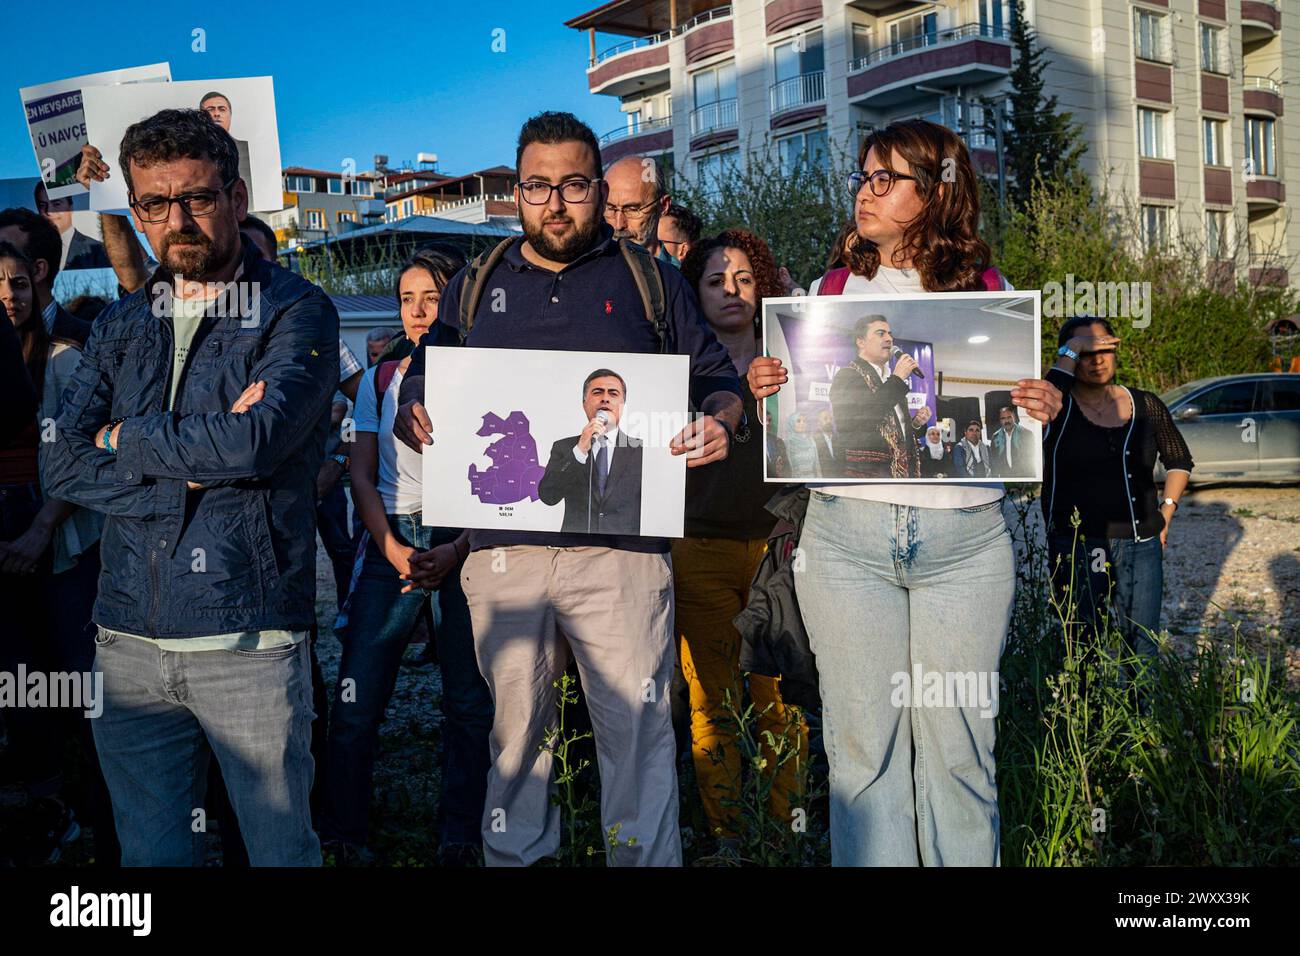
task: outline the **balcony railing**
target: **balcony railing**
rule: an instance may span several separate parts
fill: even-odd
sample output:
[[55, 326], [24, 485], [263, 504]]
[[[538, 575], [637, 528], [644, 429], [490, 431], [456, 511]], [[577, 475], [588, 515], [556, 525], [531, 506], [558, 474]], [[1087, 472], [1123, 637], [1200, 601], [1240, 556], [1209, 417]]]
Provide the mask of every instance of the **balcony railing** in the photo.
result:
[[770, 86], [771, 113], [774, 115], [783, 111], [802, 106], [823, 102], [825, 98], [825, 83], [823, 70], [795, 76]]
[[849, 71], [854, 72], [895, 57], [925, 49], [977, 37], [1007, 40], [1010, 35], [1010, 27], [976, 23], [971, 23], [957, 27], [920, 34], [874, 48], [866, 55], [850, 62]]
[[602, 147], [621, 140], [669, 128], [673, 118], [669, 117], [660, 117], [625, 125], [602, 135], [599, 139], [599, 143]]
[[610, 47], [590, 59], [590, 67], [594, 67], [608, 59], [633, 50], [663, 43], [704, 23], [730, 16], [732, 11], [729, 4], [713, 8], [698, 15], [672, 29], [651, 35], [627, 40]]
[[590, 64], [593, 67], [607, 59], [632, 50], [659, 44], [672, 38], [674, 32], [670, 30], [650, 36], [640, 37], [619, 43], [601, 52], [591, 59]]
[[690, 128], [692, 137], [710, 132], [724, 130], [738, 127], [737, 99], [731, 98], [705, 104], [693, 110], [690, 115]]
[[1271, 93], [1280, 96], [1282, 93], [1281, 83], [1271, 77], [1255, 75], [1245, 75], [1243, 78], [1243, 86], [1244, 90], [1259, 90]]

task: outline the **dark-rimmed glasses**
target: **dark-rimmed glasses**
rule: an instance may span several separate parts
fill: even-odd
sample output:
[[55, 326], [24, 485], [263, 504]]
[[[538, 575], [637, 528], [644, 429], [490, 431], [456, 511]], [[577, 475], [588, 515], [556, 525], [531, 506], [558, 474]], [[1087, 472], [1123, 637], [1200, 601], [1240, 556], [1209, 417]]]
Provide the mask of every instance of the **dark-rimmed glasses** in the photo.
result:
[[158, 223], [168, 220], [172, 203], [179, 203], [191, 218], [201, 218], [211, 215], [216, 209], [217, 197], [228, 190], [238, 180], [237, 176], [226, 183], [218, 190], [198, 190], [173, 197], [160, 197], [143, 200], [132, 200], [129, 204], [143, 222]]
[[528, 181], [519, 183], [518, 188], [521, 196], [529, 205], [545, 205], [549, 203], [553, 193], [558, 190], [564, 202], [577, 204], [587, 201], [592, 186], [600, 181], [600, 177], [593, 179], [573, 179], [554, 185], [540, 181]]
[[847, 175], [847, 182], [854, 197], [858, 194], [864, 184], [869, 183], [872, 194], [877, 197], [884, 197], [891, 189], [896, 180], [910, 180], [915, 181], [917, 177], [882, 169], [868, 175], [865, 171], [856, 171]]

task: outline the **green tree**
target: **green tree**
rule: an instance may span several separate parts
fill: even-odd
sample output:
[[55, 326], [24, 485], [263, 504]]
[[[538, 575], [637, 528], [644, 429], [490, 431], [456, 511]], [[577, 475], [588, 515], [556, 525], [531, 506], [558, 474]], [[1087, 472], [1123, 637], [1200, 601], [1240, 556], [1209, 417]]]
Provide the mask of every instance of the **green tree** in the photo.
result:
[[[1015, 52], [1015, 64], [1010, 77], [1010, 117], [1004, 136], [1006, 162], [1008, 204], [1014, 208], [1022, 208], [1029, 200], [1035, 179], [1074, 179], [1082, 176], [1080, 162], [1086, 150], [1081, 125], [1074, 122], [1072, 113], [1060, 111], [1057, 95], [1044, 95], [1044, 72], [1048, 62], [1045, 51], [1038, 43], [1036, 32], [1024, 13], [1023, 0], [1013, 0], [1011, 39]], [[997, 108], [986, 98], [982, 101], [987, 109]]]

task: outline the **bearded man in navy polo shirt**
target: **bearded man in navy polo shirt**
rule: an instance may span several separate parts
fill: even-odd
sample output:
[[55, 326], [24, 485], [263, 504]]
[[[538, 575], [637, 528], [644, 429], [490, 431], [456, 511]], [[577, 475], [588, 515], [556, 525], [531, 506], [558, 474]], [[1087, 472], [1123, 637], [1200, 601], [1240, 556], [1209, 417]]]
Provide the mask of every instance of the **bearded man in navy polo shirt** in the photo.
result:
[[[579, 668], [593, 724], [601, 779], [602, 827], [617, 828], [618, 846], [607, 851], [611, 865], [681, 865], [674, 746], [668, 691], [675, 662], [671, 560], [667, 539], [617, 535], [475, 531], [460, 577], [471, 609], [477, 662], [493, 694], [495, 712], [483, 830], [485, 857], [488, 865], [527, 865], [557, 852], [560, 844], [560, 810], [552, 801], [551, 757], [539, 748], [556, 718], [556, 689], [571, 651]], [[524, 348], [620, 352], [661, 352], [661, 338], [646, 312], [630, 267], [603, 216], [609, 188], [602, 178], [599, 146], [590, 129], [568, 113], [542, 113], [525, 122], [518, 141], [516, 202], [525, 237], [511, 245], [485, 279], [465, 344], [469, 347]], [[685, 455], [692, 469], [724, 459], [743, 418], [739, 384], [728, 355], [702, 320], [694, 293], [674, 268], [655, 260], [665, 294], [663, 351], [691, 356], [691, 403], [701, 414], [672, 441], [672, 453]], [[423, 407], [424, 349], [417, 350], [402, 385], [394, 435], [417, 450], [432, 442], [438, 417], [456, 410]], [[458, 343], [462, 275], [451, 279], [440, 301], [439, 318], [420, 345]], [[430, 553], [427, 564], [413, 564], [413, 581], [440, 577], [452, 555]]]

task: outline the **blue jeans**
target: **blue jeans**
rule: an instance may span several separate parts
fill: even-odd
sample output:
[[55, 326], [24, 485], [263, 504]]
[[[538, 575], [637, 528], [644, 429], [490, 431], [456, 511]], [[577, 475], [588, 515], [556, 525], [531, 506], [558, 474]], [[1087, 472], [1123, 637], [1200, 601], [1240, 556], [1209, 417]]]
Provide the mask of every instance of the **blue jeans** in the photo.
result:
[[215, 753], [253, 866], [320, 866], [321, 855], [308, 804], [314, 766], [309, 747], [313, 715], [308, 642], [261, 651], [163, 651], [150, 642], [100, 630], [96, 639], [95, 670], [103, 675], [104, 711], [94, 722], [95, 742], [112, 801], [124, 866], [203, 866], [205, 851], [204, 827], [194, 825], [207, 817], [205, 803], [210, 756]]
[[[352, 596], [347, 629], [339, 635], [344, 645], [328, 735], [329, 776], [322, 830], [326, 837], [361, 846], [366, 844], [373, 775], [379, 728], [392, 693], [405, 647], [424, 605], [434, 594], [418, 589], [402, 594], [405, 584], [371, 538]], [[459, 581], [460, 566], [449, 572], [436, 594], [440, 619], [436, 637], [443, 686], [441, 838], [442, 844], [478, 844], [490, 762], [488, 745], [493, 713], [492, 698], [476, 663], [468, 606]], [[456, 540], [460, 531], [422, 526], [420, 513], [388, 516], [390, 528], [399, 539], [422, 551]]]
[[1150, 635], [1159, 630], [1163, 588], [1162, 548], [1158, 536], [1145, 540], [1074, 537], [1073, 533], [1049, 535], [1049, 565], [1058, 599], [1064, 602], [1070, 596], [1085, 633], [1095, 634], [1102, 618], [1108, 618], [1120, 632], [1129, 648], [1145, 658], [1156, 655], [1159, 648]]
[[818, 667], [829, 768], [832, 863], [837, 866], [998, 865], [1000, 848], [994, 753], [998, 668], [1010, 621], [1015, 586], [1012, 543], [998, 502], [969, 509], [927, 509], [838, 497], [813, 490], [799, 545], [805, 566], [795, 574], [796, 593]]
[[348, 504], [342, 481], [338, 481], [316, 506], [318, 534], [331, 563], [336, 589], [337, 606], [341, 607], [346, 597], [351, 576], [355, 548], [347, 517]]

